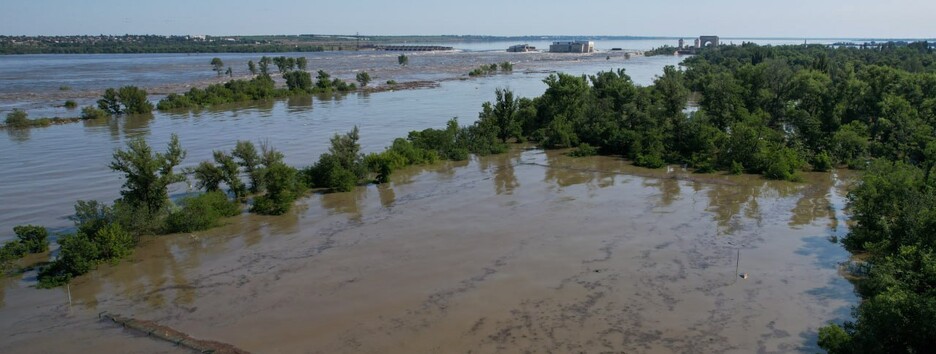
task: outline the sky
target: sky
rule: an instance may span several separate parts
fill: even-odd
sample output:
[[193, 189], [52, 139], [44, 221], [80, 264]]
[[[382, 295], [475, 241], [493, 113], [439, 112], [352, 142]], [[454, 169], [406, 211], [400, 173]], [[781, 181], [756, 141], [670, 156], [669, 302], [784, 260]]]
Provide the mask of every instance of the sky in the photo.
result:
[[109, 34], [211, 35], [302, 34], [421, 35], [565, 35], [694, 36], [710, 34], [728, 37], [838, 38], [936, 38], [936, 0], [593, 0], [482, 0], [460, 1], [432, 0], [250, 0], [171, 0], [149, 1], [125, 0], [1, 0], [0, 5], [0, 35], [86, 35]]

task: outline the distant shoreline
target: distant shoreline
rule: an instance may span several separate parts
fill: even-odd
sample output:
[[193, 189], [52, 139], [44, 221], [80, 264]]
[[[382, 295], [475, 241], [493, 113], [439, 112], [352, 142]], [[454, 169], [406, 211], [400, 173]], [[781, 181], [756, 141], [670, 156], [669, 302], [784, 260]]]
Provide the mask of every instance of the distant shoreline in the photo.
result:
[[[513, 42], [587, 40], [601, 41], [616, 40], [676, 40], [682, 38], [693, 38], [697, 36], [653, 36], [559, 35], [497, 36], [462, 35], [406, 35], [384, 36], [349, 35], [327, 35], [307, 34], [301, 35], [205, 36], [194, 35], [174, 36], [150, 35], [91, 36], [81, 35], [59, 36], [0, 36], [0, 55], [51, 54], [172, 54], [189, 53], [194, 54], [223, 53], [271, 53], [373, 50], [374, 46], [398, 44]], [[785, 37], [721, 37], [726, 41], [747, 39], [780, 40], [868, 42], [935, 41], [931, 38], [807, 38]]]

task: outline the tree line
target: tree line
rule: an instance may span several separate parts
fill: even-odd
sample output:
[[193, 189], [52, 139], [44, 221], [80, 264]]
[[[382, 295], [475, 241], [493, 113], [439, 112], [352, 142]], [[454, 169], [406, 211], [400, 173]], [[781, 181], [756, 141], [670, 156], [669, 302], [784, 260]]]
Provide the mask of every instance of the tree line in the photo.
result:
[[[314, 81], [307, 69], [308, 63], [305, 57], [292, 58], [283, 56], [271, 58], [263, 55], [256, 64], [252, 60], [248, 62], [248, 70], [254, 77], [250, 79], [238, 79], [219, 84], [212, 84], [205, 88], [191, 88], [188, 92], [181, 94], [172, 93], [157, 103], [156, 108], [162, 111], [198, 108], [208, 106], [231, 103], [279, 98], [300, 94], [323, 94], [351, 92], [357, 89], [357, 85], [334, 78], [324, 70], [318, 70]], [[275, 65], [278, 72], [286, 81], [286, 88], [277, 88], [272, 77], [271, 64]], [[212, 58], [211, 65], [220, 75], [223, 63], [219, 58]], [[357, 80], [364, 86], [370, 81], [370, 77], [358, 75]]]

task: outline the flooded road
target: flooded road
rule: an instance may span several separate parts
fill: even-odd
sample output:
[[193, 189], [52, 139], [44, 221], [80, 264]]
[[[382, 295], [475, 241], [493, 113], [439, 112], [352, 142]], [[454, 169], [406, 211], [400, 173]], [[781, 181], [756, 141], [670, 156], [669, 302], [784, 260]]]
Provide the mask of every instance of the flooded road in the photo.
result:
[[843, 198], [850, 174], [806, 174], [807, 183], [766, 181], [757, 176], [722, 176], [637, 168], [613, 157], [569, 158], [560, 152], [514, 149], [510, 153], [463, 162], [411, 168], [394, 174], [390, 184], [357, 188], [353, 192], [315, 195], [300, 201], [301, 206], [284, 217], [239, 216], [208, 232], [148, 238], [129, 260], [104, 267], [71, 283], [72, 306], [68, 307], [66, 289], [42, 291], [8, 285], [0, 325], [8, 337], [0, 343], [1, 352], [59, 352], [77, 339], [83, 352], [171, 352], [172, 346], [135, 336], [95, 319], [98, 312], [107, 311], [159, 322], [197, 337], [222, 341], [256, 353], [595, 352], [663, 353], [672, 352], [816, 352], [816, 329], [831, 320], [845, 319], [856, 300], [851, 285], [837, 274], [837, 264], [849, 256], [827, 236], [844, 233]]

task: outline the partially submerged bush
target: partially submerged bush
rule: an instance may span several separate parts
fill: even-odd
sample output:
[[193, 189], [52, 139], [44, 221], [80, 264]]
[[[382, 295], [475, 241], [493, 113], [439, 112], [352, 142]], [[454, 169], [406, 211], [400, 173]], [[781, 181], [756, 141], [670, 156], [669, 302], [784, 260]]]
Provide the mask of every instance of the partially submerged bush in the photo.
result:
[[217, 226], [221, 218], [226, 217], [235, 216], [240, 212], [240, 208], [238, 204], [229, 200], [223, 192], [217, 190], [190, 197], [185, 198], [179, 202], [180, 208], [171, 212], [167, 219], [167, 231], [175, 233], [180, 232], [191, 232], [205, 230]]

